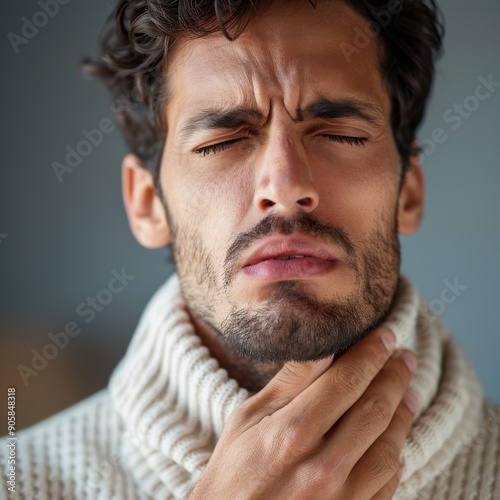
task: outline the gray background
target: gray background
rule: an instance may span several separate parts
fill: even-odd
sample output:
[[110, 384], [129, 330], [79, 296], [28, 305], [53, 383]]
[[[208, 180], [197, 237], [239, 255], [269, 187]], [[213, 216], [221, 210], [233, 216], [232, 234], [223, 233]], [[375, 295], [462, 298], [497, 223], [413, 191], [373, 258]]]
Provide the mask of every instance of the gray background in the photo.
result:
[[[113, 0], [70, 0], [16, 55], [7, 37], [8, 32], [20, 33], [24, 15], [30, 19], [41, 7], [33, 0], [16, 0], [2, 13], [0, 47], [2, 59], [1, 99], [2, 111], [1, 133], [2, 153], [0, 211], [0, 236], [0, 299], [2, 384], [18, 387], [18, 399], [25, 405], [24, 426], [104, 386], [113, 367], [122, 356], [139, 317], [150, 296], [172, 271], [167, 265], [167, 249], [152, 251], [141, 248], [129, 232], [121, 199], [120, 165], [126, 149], [117, 129], [107, 136], [60, 184], [50, 164], [55, 161], [64, 163], [66, 145], [73, 147], [84, 138], [82, 130], [95, 128], [103, 118], [113, 118], [108, 95], [98, 83], [84, 79], [77, 66], [81, 56], [94, 54], [96, 37]], [[419, 138], [427, 139], [438, 126], [449, 135], [423, 163], [427, 179], [427, 210], [422, 230], [415, 236], [403, 239], [403, 268], [428, 301], [439, 300], [447, 279], [468, 287], [453, 303], [445, 304], [442, 315], [452, 333], [472, 361], [489, 398], [500, 403], [499, 365], [500, 333], [497, 322], [500, 275], [499, 196], [500, 88], [454, 131], [444, 119], [445, 112], [474, 93], [479, 75], [500, 82], [500, 3], [496, 0], [469, 2], [441, 0], [447, 31], [444, 56], [439, 63], [435, 90]], [[18, 364], [30, 365], [33, 349], [41, 349], [48, 341], [47, 333], [60, 331], [71, 319], [82, 325], [82, 332], [25, 387], [16, 370]], [[77, 305], [106, 286], [113, 270], [124, 268], [136, 278], [88, 325], [76, 313]]]

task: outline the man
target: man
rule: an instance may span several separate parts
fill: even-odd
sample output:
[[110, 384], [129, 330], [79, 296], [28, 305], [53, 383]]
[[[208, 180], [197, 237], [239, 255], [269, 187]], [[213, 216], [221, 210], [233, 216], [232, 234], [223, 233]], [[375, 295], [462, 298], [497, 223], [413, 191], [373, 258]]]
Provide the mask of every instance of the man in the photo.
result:
[[199, 499], [268, 498], [368, 499], [467, 498], [499, 498], [500, 410], [485, 400], [469, 362], [405, 277], [400, 276], [399, 235], [417, 232], [422, 218], [424, 182], [414, 139], [431, 85], [435, 55], [442, 43], [434, 3], [414, 0], [385, 2], [335, 0], [215, 1], [120, 0], [103, 38], [101, 61], [86, 66], [108, 84], [114, 95], [129, 99], [118, 116], [132, 152], [123, 161], [124, 200], [132, 231], [142, 245], [153, 248], [171, 244], [177, 271], [148, 304], [126, 355], [114, 373], [108, 389], [21, 434], [18, 443], [17, 498], [182, 498]]

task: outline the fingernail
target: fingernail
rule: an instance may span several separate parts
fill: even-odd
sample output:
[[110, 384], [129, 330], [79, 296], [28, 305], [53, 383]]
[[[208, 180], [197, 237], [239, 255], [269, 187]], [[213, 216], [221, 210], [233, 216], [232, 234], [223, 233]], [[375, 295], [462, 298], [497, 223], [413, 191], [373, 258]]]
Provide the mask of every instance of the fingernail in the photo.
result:
[[408, 368], [411, 372], [415, 371], [417, 367], [417, 359], [414, 353], [410, 351], [403, 351], [402, 356], [405, 363]]
[[414, 394], [409, 391], [408, 390], [404, 396], [403, 400], [413, 415], [417, 412], [418, 406], [418, 401]]
[[401, 477], [403, 472], [404, 466], [402, 465], [400, 465], [397, 472], [397, 476], [396, 474], [398, 480], [400, 480]]
[[389, 330], [384, 330], [380, 335], [381, 340], [385, 347], [389, 352], [392, 352], [395, 346], [396, 342], [396, 340], [394, 334]]

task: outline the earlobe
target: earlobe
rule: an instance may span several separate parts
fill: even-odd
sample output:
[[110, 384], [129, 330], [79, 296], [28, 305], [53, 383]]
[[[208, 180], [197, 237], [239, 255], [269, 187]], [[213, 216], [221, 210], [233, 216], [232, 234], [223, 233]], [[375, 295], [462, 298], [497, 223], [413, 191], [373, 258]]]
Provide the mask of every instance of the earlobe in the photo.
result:
[[170, 232], [164, 208], [155, 191], [152, 174], [142, 166], [138, 157], [129, 153], [122, 162], [122, 190], [125, 207], [132, 232], [140, 244], [147, 248], [158, 248], [170, 244]]
[[400, 234], [409, 235], [413, 234], [420, 228], [423, 217], [424, 209], [425, 180], [419, 158], [416, 154], [410, 158], [410, 165], [400, 190], [398, 202], [398, 229]]

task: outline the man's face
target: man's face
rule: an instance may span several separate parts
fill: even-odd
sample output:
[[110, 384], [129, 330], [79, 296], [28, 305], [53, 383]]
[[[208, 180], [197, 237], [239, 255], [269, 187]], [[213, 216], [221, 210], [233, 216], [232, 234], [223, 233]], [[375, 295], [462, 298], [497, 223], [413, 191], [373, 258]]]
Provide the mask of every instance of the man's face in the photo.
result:
[[[307, 2], [277, 2], [262, 10], [238, 39], [232, 43], [220, 34], [194, 40], [177, 40], [169, 52], [168, 69], [170, 98], [166, 111], [168, 129], [160, 173], [160, 180], [171, 233], [174, 256], [184, 295], [191, 312], [225, 340], [240, 356], [262, 361], [273, 361], [317, 359], [347, 348], [385, 317], [395, 296], [399, 273], [399, 245], [396, 226], [401, 165], [390, 124], [390, 100], [380, 72], [376, 39], [347, 61], [341, 43], [353, 44], [357, 25], [363, 30], [367, 21], [341, 2], [319, 2], [316, 10]], [[306, 256], [289, 260], [268, 260], [245, 266], [273, 253]]]

